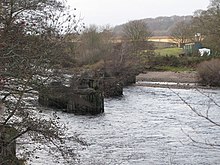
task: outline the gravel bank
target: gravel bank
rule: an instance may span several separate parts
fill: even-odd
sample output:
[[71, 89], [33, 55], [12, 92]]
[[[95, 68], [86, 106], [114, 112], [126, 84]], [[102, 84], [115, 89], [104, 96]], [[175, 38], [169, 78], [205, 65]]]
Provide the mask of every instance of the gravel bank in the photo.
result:
[[143, 74], [139, 74], [136, 78], [136, 81], [142, 81], [159, 82], [168, 82], [185, 83], [197, 83], [199, 82], [199, 78], [198, 73], [194, 71], [192, 72], [176, 72], [166, 71], [164, 72], [148, 72]]

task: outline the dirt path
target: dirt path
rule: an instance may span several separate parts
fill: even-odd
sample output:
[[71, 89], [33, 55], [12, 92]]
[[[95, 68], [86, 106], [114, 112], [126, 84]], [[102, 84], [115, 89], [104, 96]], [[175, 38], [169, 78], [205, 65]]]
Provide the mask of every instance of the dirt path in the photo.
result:
[[199, 81], [199, 77], [197, 72], [176, 72], [166, 71], [164, 72], [148, 72], [144, 74], [139, 74], [136, 78], [137, 81], [143, 81], [160, 82], [168, 82], [185, 83], [197, 83]]

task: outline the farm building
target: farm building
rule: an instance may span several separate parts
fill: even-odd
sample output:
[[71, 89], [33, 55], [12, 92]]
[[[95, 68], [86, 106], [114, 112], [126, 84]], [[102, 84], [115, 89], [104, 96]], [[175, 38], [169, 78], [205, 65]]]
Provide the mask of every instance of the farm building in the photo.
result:
[[183, 48], [185, 53], [185, 54], [190, 55], [199, 53], [198, 52], [198, 50], [202, 48], [202, 44], [199, 42], [194, 42], [196, 43], [191, 43], [185, 44]]

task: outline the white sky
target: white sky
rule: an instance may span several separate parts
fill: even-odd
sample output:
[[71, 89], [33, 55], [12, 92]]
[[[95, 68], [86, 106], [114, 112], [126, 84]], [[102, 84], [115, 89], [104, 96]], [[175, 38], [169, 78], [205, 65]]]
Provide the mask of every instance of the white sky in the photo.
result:
[[160, 16], [168, 16], [177, 15], [181, 16], [186, 15], [193, 15], [194, 11], [201, 9], [206, 9], [209, 4], [209, 0], [68, 0], [68, 2], [72, 8], [77, 8], [77, 14], [83, 18], [83, 22], [87, 25], [91, 24], [102, 25], [109, 25], [113, 26], [117, 25], [122, 24], [131, 20], [146, 18], [154, 18]]

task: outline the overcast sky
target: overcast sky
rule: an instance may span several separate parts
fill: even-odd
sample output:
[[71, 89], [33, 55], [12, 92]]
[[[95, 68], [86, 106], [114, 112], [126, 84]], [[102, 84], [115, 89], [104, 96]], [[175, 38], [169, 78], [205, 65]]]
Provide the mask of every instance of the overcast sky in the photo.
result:
[[132, 20], [146, 18], [154, 18], [160, 16], [168, 16], [177, 15], [181, 16], [186, 15], [193, 15], [194, 11], [201, 9], [206, 9], [209, 4], [209, 0], [68, 0], [68, 2], [72, 7], [77, 9], [77, 14], [80, 14], [83, 19], [83, 22], [87, 25], [91, 24], [102, 25], [109, 25], [113, 26], [125, 23], [126, 22]]

